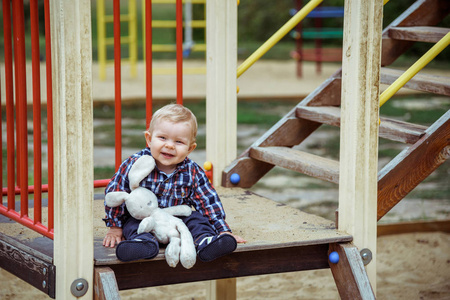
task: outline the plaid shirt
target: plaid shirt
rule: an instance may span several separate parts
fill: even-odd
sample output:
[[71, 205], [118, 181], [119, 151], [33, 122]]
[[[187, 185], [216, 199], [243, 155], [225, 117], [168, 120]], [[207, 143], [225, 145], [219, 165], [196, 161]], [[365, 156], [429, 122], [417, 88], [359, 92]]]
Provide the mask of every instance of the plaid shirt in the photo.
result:
[[[172, 174], [168, 175], [160, 171], [156, 167], [145, 179], [141, 181], [140, 186], [148, 188], [157, 196], [160, 208], [184, 204], [194, 208], [208, 218], [210, 222], [218, 232], [232, 231], [225, 221], [225, 213], [221, 202], [216, 191], [212, 186], [203, 170], [193, 161], [187, 158], [180, 163]], [[131, 192], [129, 187], [128, 174], [134, 162], [143, 155], [151, 155], [150, 149], [146, 148], [131, 156], [122, 163], [118, 170], [112, 178], [105, 190], [105, 194], [115, 191], [120, 191]], [[129, 214], [125, 208], [125, 203], [120, 206], [111, 208], [105, 205], [106, 218], [104, 220], [108, 227], [115, 226], [122, 227], [125, 215]]]

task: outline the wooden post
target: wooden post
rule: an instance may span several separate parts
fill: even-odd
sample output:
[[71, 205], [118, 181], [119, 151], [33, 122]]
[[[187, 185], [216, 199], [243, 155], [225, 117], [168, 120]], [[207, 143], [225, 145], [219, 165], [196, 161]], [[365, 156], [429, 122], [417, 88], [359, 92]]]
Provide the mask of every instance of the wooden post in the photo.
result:
[[336, 263], [329, 263], [333, 276], [335, 279], [339, 294], [341, 299], [350, 299], [357, 300], [361, 299], [368, 300], [376, 299], [373, 292], [358, 249], [354, 246], [350, 244], [331, 244], [328, 253], [329, 254], [334, 251], [338, 253], [339, 257], [339, 261]]
[[91, 34], [91, 3], [87, 0], [74, 1], [70, 0], [50, 1], [52, 49], [54, 116], [54, 169], [55, 179], [54, 183], [55, 215], [54, 263], [56, 267], [56, 299], [74, 299], [73, 290], [77, 295], [87, 292], [79, 298], [86, 299], [93, 299], [93, 161], [93, 127], [92, 94], [92, 57]]
[[95, 280], [94, 287], [94, 300], [120, 300], [120, 296], [116, 279], [114, 271], [108, 267], [99, 267], [95, 269], [94, 280]]
[[[236, 158], [237, 144], [237, 97], [236, 93], [237, 65], [237, 0], [210, 0], [206, 2], [207, 40], [207, 50], [206, 57], [207, 63], [206, 120], [206, 152], [207, 160], [213, 163], [213, 183], [216, 187], [221, 184], [222, 171], [230, 162]], [[208, 286], [207, 298], [212, 299], [236, 299], [236, 279], [223, 280], [207, 282]]]
[[207, 55], [207, 76], [206, 109], [207, 113], [206, 124], [206, 142], [207, 160], [211, 161], [213, 165], [214, 175], [213, 173], [214, 185], [220, 185], [223, 170], [230, 162], [236, 158], [237, 144], [236, 131], [237, 133], [237, 99], [236, 90], [237, 48], [237, 4], [235, 0], [212, 0], [207, 2]]
[[342, 74], [342, 86], [340, 156], [339, 207], [339, 229], [345, 231], [354, 237], [354, 244], [360, 249], [367, 248], [373, 253], [373, 260], [367, 267], [368, 275], [374, 291], [376, 291], [376, 279], [377, 179], [379, 88], [379, 76], [381, 56], [381, 37], [383, 0], [358, 1], [354, 0], [345, 0], [345, 6]]

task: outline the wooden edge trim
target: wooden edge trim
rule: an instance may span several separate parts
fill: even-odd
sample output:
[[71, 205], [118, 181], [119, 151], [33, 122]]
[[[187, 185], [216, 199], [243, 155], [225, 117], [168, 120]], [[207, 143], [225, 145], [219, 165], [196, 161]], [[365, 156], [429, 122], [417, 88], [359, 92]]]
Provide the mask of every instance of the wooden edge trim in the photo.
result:
[[94, 270], [94, 300], [120, 300], [120, 296], [118, 287], [114, 271], [108, 267], [96, 267]]
[[336, 264], [329, 261], [329, 265], [336, 283], [337, 288], [340, 295], [341, 299], [376, 299], [365, 269], [359, 252], [357, 248], [351, 244], [330, 244], [328, 255], [332, 252], [337, 252], [339, 256], [339, 260]]
[[28, 283], [34, 287], [48, 295], [52, 298], [55, 298], [55, 281], [56, 275], [55, 266], [47, 261], [35, 255], [36, 251], [31, 248], [24, 245], [20, 245], [20, 243], [10, 243], [10, 240], [3, 235], [0, 236], [0, 267]]

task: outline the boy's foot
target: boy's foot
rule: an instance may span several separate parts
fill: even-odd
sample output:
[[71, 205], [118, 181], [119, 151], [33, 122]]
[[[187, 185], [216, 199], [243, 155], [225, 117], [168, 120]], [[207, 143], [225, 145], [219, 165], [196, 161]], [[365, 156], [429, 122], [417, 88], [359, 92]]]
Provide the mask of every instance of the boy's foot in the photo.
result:
[[214, 236], [204, 238], [199, 244], [197, 249], [197, 253], [200, 260], [204, 262], [208, 262], [216, 259], [220, 257], [233, 252], [237, 248], [237, 243], [234, 237], [228, 234], [224, 234], [220, 235]]
[[159, 246], [157, 242], [150, 240], [133, 239], [135, 240], [125, 240], [119, 243], [116, 248], [116, 254], [117, 258], [121, 261], [126, 262], [143, 259], [150, 259], [155, 257], [159, 252]]

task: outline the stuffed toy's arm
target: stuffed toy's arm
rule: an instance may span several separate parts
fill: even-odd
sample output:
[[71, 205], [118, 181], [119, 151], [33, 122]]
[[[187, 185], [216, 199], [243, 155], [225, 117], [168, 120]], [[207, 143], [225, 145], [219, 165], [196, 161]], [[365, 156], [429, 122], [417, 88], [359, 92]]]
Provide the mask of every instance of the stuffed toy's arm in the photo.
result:
[[163, 208], [162, 210], [167, 213], [174, 216], [181, 216], [186, 217], [191, 215], [192, 211], [192, 210], [189, 206], [185, 205], [175, 205], [177, 206], [166, 207], [168, 208]]
[[105, 204], [110, 207], [115, 207], [119, 206], [125, 202], [129, 195], [128, 193], [119, 191], [117, 192], [111, 192], [105, 195]]

